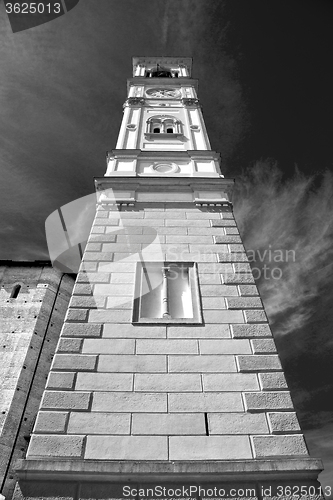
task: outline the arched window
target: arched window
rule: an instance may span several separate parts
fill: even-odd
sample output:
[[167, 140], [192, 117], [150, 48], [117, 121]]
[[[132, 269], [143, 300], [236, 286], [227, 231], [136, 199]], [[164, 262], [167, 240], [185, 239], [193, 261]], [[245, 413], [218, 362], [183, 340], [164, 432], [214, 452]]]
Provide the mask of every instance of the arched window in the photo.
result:
[[19, 294], [21, 289], [21, 285], [17, 284], [15, 284], [11, 292], [10, 298], [16, 299], [17, 298]]
[[146, 132], [145, 136], [150, 136], [156, 134], [173, 134], [174, 136], [178, 136], [182, 135], [182, 131], [181, 122], [175, 118], [169, 115], [160, 115], [151, 117], [147, 121]]
[[149, 71], [150, 74], [149, 75], [150, 77], [161, 78], [172, 78], [173, 75], [172, 74], [171, 70], [163, 67], [158, 64], [157, 65], [157, 66]]

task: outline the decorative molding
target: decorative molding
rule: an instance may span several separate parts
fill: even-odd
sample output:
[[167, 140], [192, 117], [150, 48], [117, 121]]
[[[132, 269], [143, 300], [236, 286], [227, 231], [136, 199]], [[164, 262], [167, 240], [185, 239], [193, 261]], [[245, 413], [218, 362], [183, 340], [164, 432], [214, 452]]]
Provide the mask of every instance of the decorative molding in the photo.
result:
[[184, 106], [193, 107], [195, 107], [200, 106], [199, 101], [199, 99], [195, 98], [182, 98], [181, 100]]
[[123, 106], [123, 107], [130, 106], [140, 106], [145, 105], [145, 99], [141, 97], [129, 97], [125, 102]]
[[150, 167], [151, 172], [155, 173], [166, 174], [178, 173], [180, 171], [179, 167], [176, 163], [172, 162], [154, 162]]

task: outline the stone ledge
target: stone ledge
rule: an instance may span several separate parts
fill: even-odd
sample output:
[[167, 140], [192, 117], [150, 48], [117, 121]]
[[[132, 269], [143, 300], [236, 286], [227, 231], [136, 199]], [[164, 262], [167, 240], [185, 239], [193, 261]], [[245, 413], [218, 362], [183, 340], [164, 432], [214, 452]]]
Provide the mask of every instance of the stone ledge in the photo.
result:
[[277, 459], [209, 461], [132, 461], [58, 460], [18, 460], [16, 464], [16, 472], [20, 479], [24, 480], [69, 479], [73, 480], [98, 481], [105, 480], [112, 482], [144, 479], [150, 482], [158, 480], [193, 480], [197, 481], [199, 472], [201, 482], [216, 480], [216, 474], [223, 474], [223, 480], [232, 479], [241, 474], [244, 481], [249, 479], [264, 480], [276, 479], [291, 480], [311, 479], [316, 480], [323, 467], [321, 459], [303, 458], [285, 458]]

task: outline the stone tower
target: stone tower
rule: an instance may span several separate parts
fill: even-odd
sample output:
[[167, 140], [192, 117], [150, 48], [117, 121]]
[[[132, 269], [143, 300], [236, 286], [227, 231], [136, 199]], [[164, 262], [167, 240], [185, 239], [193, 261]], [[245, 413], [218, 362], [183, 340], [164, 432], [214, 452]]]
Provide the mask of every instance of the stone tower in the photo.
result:
[[15, 262], [11, 261], [0, 261], [0, 426], [0, 493], [10, 498], [15, 485], [15, 477], [13, 466], [17, 459], [24, 456], [45, 385], [46, 380], [68, 306], [74, 283], [73, 276], [65, 275], [53, 269], [50, 262], [38, 261]]
[[46, 387], [26, 458], [18, 467], [19, 483], [15, 498], [64, 498], [73, 500], [148, 497], [262, 497], [288, 496], [290, 487], [303, 487], [302, 494], [319, 494], [317, 478], [322, 462], [310, 458], [294, 410], [272, 336], [232, 212], [231, 197], [233, 181], [221, 175], [219, 154], [211, 150], [197, 94], [197, 81], [191, 77], [191, 59], [167, 57], [134, 57], [133, 77], [128, 80], [128, 94], [116, 149], [108, 153], [106, 175], [96, 179], [98, 206]]

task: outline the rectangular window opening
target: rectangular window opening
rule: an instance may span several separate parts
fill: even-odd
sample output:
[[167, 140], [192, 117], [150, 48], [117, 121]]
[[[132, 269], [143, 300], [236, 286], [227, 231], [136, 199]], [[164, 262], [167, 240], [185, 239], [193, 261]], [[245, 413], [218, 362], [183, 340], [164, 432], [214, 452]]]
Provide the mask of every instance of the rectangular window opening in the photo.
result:
[[195, 263], [155, 262], [149, 263], [138, 263], [137, 267], [135, 293], [133, 308], [133, 323], [202, 323], [202, 319], [198, 286], [197, 269]]

